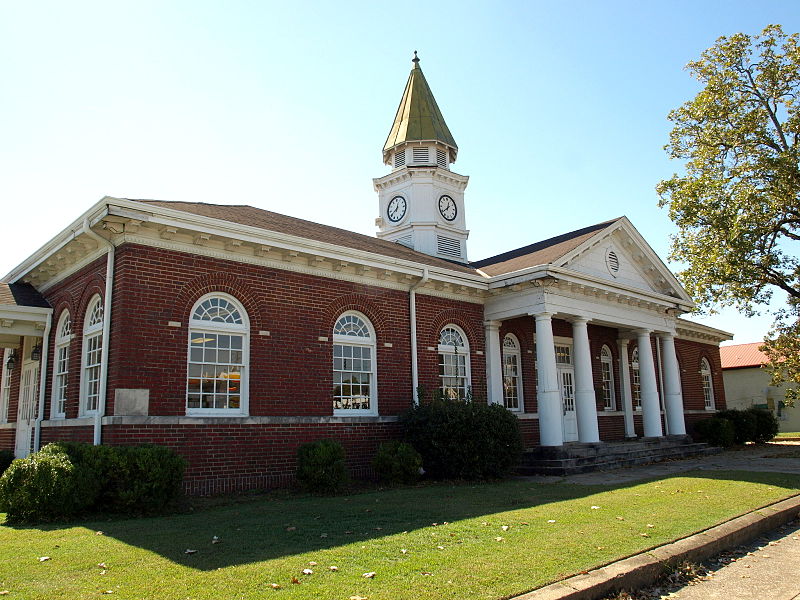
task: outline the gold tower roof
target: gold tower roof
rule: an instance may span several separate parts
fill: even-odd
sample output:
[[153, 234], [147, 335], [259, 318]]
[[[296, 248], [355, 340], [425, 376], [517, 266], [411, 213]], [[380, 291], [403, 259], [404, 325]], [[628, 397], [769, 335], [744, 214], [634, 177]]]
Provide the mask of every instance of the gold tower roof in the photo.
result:
[[414, 66], [411, 71], [390, 132], [383, 149], [384, 161], [388, 160], [390, 150], [402, 143], [418, 141], [435, 141], [450, 147], [451, 161], [455, 161], [458, 148], [449, 129], [446, 124], [428, 84], [419, 65], [419, 61], [415, 50], [413, 60]]

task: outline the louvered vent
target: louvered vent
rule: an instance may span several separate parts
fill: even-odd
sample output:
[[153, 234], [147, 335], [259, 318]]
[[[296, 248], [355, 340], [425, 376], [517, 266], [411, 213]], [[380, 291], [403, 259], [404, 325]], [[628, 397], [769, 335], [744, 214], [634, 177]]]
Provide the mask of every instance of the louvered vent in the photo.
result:
[[442, 168], [446, 169], [448, 168], [447, 153], [446, 151], [441, 149], [437, 149], [437, 165]]
[[413, 161], [415, 163], [427, 163], [429, 160], [429, 152], [427, 147], [416, 147], [412, 149]]
[[395, 151], [394, 160], [394, 166], [397, 168], [405, 166], [405, 150]]
[[609, 249], [606, 255], [606, 263], [609, 270], [612, 275], [616, 275], [620, 268], [618, 255], [614, 251]]
[[456, 239], [448, 238], [441, 236], [437, 236], [437, 253], [444, 256], [461, 257], [461, 248], [460, 241]]
[[397, 243], [413, 249], [413, 239], [411, 234], [407, 235], [397, 239], [396, 242]]

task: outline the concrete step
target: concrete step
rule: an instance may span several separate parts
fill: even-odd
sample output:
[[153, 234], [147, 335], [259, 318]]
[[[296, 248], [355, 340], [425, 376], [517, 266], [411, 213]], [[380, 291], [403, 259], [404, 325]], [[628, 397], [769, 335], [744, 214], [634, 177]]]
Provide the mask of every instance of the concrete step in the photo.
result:
[[558, 447], [538, 447], [526, 451], [516, 472], [522, 475], [565, 475], [620, 468], [637, 465], [687, 458], [720, 452], [719, 448], [710, 447], [706, 444], [695, 443], [687, 436], [673, 436], [669, 437], [596, 444], [579, 444], [571, 443]]

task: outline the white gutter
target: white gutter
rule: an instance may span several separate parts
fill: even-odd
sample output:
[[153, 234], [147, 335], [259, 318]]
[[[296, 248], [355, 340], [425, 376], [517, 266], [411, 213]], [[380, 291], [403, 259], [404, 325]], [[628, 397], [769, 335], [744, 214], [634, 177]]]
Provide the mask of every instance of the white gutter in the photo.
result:
[[102, 351], [98, 406], [95, 416], [93, 441], [94, 445], [100, 445], [102, 441], [102, 420], [105, 414], [107, 389], [109, 344], [114, 270], [115, 247], [113, 243], [94, 232], [91, 228], [88, 219], [84, 219], [82, 232], [94, 239], [100, 244], [105, 244], [108, 248], [107, 256], [102, 339]]
[[410, 331], [411, 353], [412, 381], [413, 402], [415, 405], [419, 403], [418, 392], [419, 382], [417, 344], [416, 307], [416, 289], [426, 284], [429, 279], [429, 271], [426, 266], [423, 270], [421, 279], [411, 287], [409, 291], [410, 313]]
[[41, 423], [44, 418], [45, 398], [45, 393], [47, 374], [47, 370], [49, 346], [49, 339], [52, 322], [52, 311], [47, 314], [45, 328], [42, 338], [42, 350], [39, 369], [40, 377], [38, 399], [39, 398], [37, 415], [34, 428], [34, 453], [40, 449], [41, 433]]

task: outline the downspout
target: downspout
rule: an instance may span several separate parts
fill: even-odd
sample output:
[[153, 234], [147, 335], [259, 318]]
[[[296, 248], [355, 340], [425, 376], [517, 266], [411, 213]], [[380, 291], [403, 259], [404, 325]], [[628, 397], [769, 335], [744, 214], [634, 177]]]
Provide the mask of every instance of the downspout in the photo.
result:
[[42, 344], [42, 353], [40, 359], [40, 377], [38, 399], [39, 399], [37, 417], [35, 421], [34, 432], [34, 445], [33, 449], [35, 453], [40, 449], [41, 435], [41, 423], [44, 419], [45, 395], [49, 347], [49, 339], [52, 322], [52, 312], [47, 313], [45, 329], [43, 333]]
[[419, 403], [418, 392], [419, 382], [417, 344], [416, 307], [416, 289], [426, 284], [429, 279], [429, 271], [426, 266], [423, 270], [421, 279], [411, 287], [409, 292], [410, 312], [410, 331], [411, 353], [412, 383], [413, 402], [415, 405]]
[[100, 445], [102, 441], [102, 420], [105, 414], [106, 404], [108, 369], [108, 363], [110, 332], [115, 250], [114, 244], [96, 233], [91, 229], [88, 219], [84, 219], [82, 232], [94, 239], [100, 244], [105, 244], [108, 248], [107, 257], [104, 302], [104, 312], [102, 338], [102, 351], [98, 406], [94, 421], [94, 432], [93, 441], [94, 445]]

